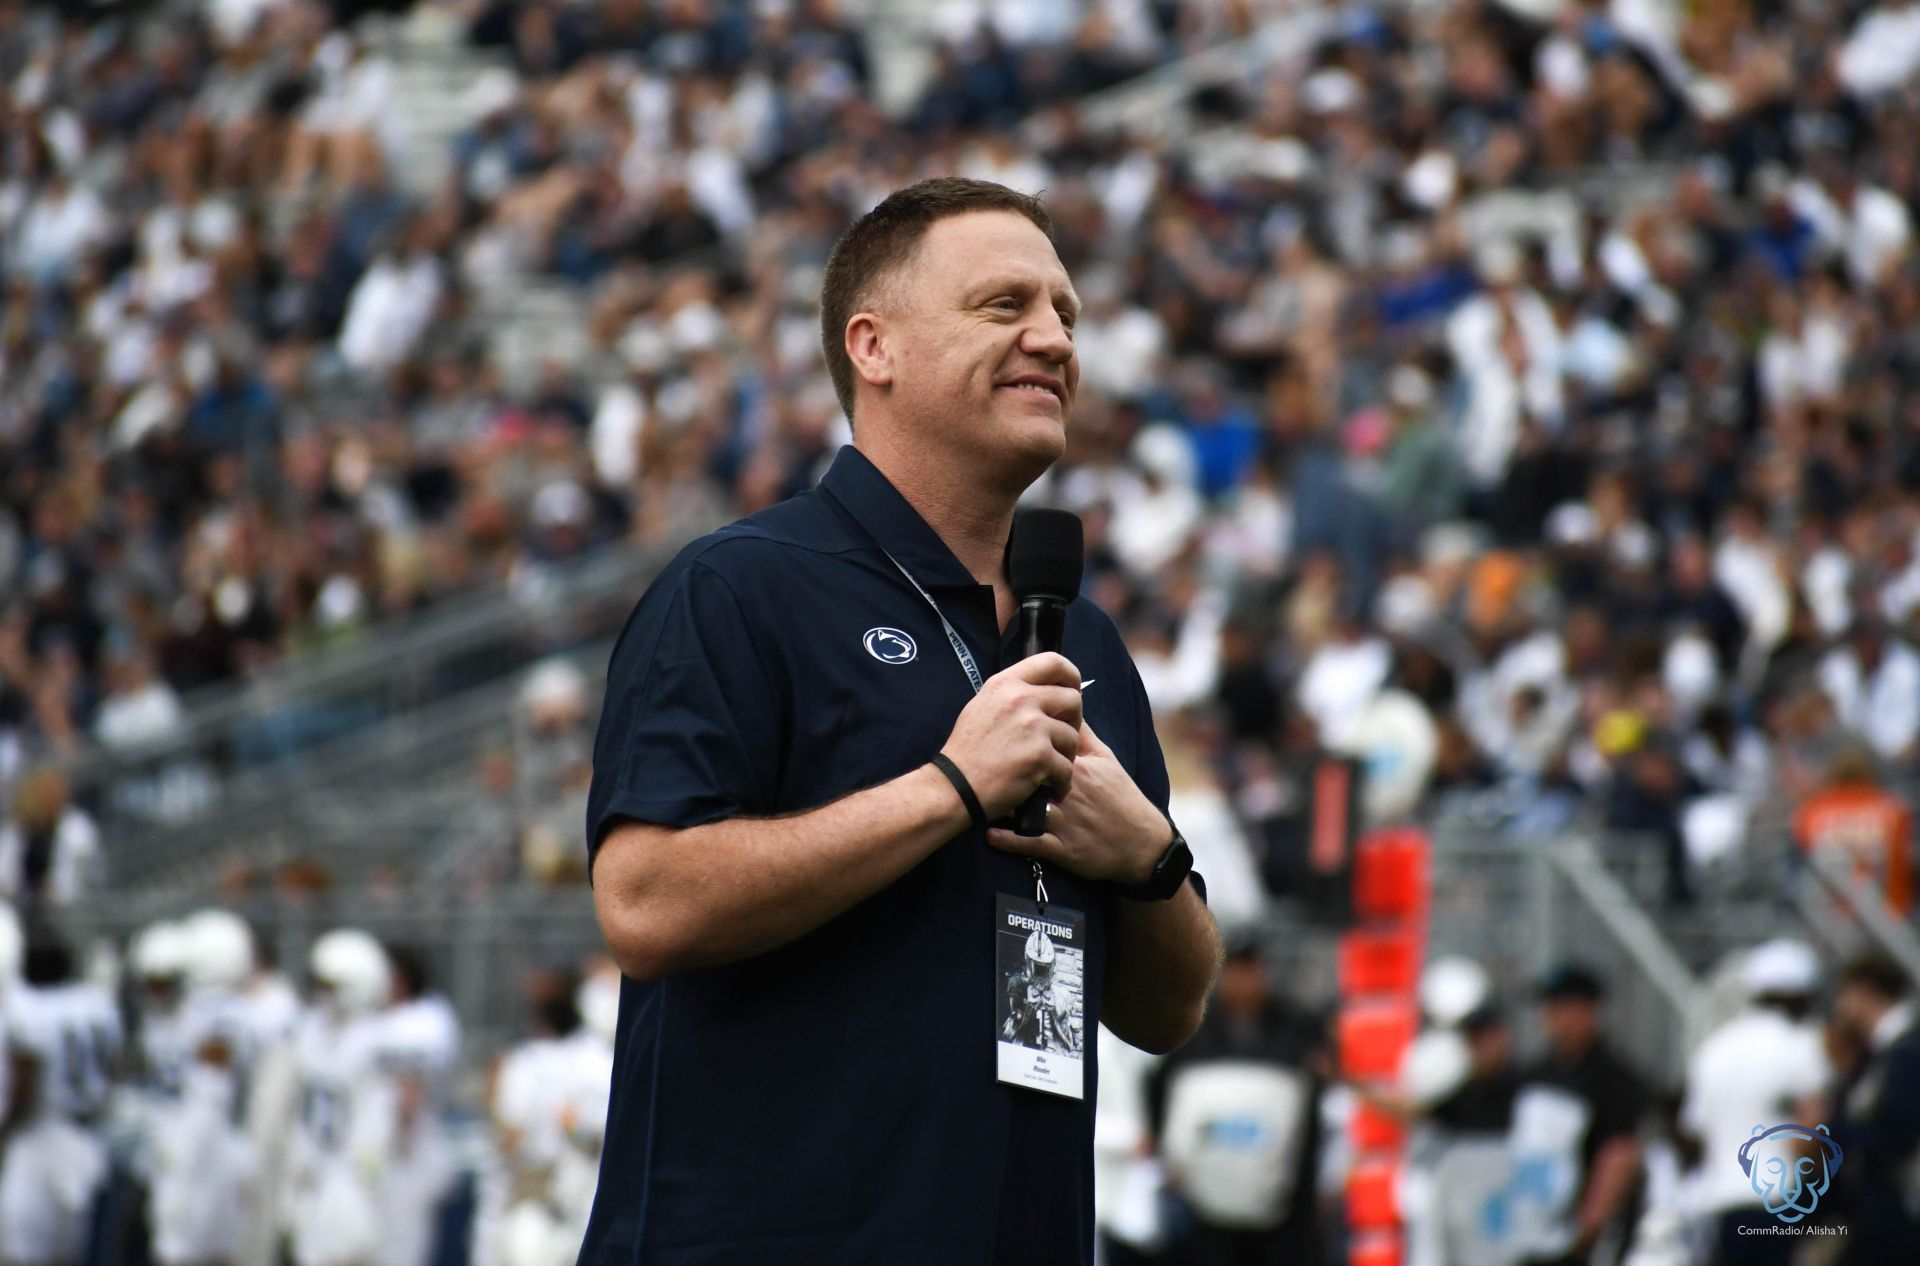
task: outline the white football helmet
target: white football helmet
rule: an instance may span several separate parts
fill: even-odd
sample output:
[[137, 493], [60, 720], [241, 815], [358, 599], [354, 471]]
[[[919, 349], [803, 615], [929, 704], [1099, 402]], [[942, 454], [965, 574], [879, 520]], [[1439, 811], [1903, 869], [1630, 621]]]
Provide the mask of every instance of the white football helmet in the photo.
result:
[[189, 937], [184, 923], [157, 921], [141, 929], [134, 937], [129, 948], [128, 961], [137, 978], [143, 981], [178, 980], [186, 975], [189, 956]]
[[608, 1042], [613, 1041], [617, 1031], [621, 989], [621, 974], [616, 970], [610, 968], [591, 972], [581, 982], [576, 991], [575, 1004], [584, 1025], [588, 1031]]
[[391, 969], [385, 951], [373, 936], [359, 929], [345, 928], [328, 932], [315, 941], [309, 957], [310, 969], [317, 982], [331, 989], [339, 1009], [351, 1015], [364, 1015], [380, 1010], [390, 1002], [392, 988]]
[[190, 984], [197, 989], [231, 989], [240, 986], [252, 975], [255, 965], [251, 933], [242, 917], [224, 909], [208, 907], [182, 921], [187, 954], [186, 973]]
[[1492, 983], [1484, 967], [1474, 960], [1456, 955], [1439, 958], [1426, 965], [1419, 984], [1420, 1001], [1427, 1016], [1434, 1024], [1448, 1028], [1454, 1027], [1491, 997]]
[[1452, 1029], [1431, 1029], [1421, 1034], [1405, 1049], [1399, 1071], [1399, 1088], [1418, 1105], [1428, 1107], [1440, 1103], [1465, 1083], [1471, 1073], [1471, 1053], [1465, 1038]]

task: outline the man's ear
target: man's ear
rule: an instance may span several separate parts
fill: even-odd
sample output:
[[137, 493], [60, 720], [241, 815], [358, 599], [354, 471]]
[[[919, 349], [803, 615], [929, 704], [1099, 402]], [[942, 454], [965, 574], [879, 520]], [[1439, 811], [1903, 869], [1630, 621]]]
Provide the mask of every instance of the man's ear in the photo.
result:
[[862, 311], [849, 318], [844, 335], [844, 346], [856, 376], [871, 386], [886, 387], [892, 385], [894, 366], [883, 320], [878, 314]]

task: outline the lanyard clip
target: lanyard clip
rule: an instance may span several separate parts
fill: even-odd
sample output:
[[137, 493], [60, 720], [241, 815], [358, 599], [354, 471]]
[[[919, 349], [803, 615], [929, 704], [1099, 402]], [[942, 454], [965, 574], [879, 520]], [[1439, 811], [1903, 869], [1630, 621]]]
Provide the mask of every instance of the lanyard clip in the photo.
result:
[[1036, 887], [1035, 902], [1043, 907], [1050, 899], [1044, 884], [1043, 869], [1041, 863], [1036, 860], [1031, 862], [1032, 871]]

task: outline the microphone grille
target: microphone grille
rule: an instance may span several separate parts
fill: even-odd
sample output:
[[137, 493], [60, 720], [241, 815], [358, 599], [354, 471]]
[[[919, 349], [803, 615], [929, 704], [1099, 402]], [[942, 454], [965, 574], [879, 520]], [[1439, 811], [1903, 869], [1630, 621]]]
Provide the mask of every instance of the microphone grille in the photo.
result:
[[1034, 508], [1015, 513], [1007, 554], [1008, 578], [1017, 600], [1047, 594], [1070, 602], [1079, 593], [1084, 565], [1084, 538], [1081, 520], [1069, 511]]

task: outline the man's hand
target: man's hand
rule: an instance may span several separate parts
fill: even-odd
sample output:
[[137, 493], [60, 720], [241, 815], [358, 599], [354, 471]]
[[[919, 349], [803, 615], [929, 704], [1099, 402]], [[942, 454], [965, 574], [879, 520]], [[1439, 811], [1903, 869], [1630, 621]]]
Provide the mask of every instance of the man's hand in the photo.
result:
[[1047, 861], [1083, 878], [1133, 884], [1146, 882], [1172, 838], [1168, 821], [1137, 786], [1109, 747], [1082, 721], [1079, 731], [1078, 755], [1073, 762], [1073, 779], [1069, 792], [1050, 808], [1045, 834], [1027, 838], [1007, 829], [991, 829], [986, 838], [993, 847]]
[[1083, 737], [1078, 668], [1060, 654], [1048, 653], [1027, 658], [992, 676], [961, 713], [941, 750], [966, 777], [990, 819], [1010, 814], [1043, 784], [1063, 794], [1074, 781], [1075, 760]]

